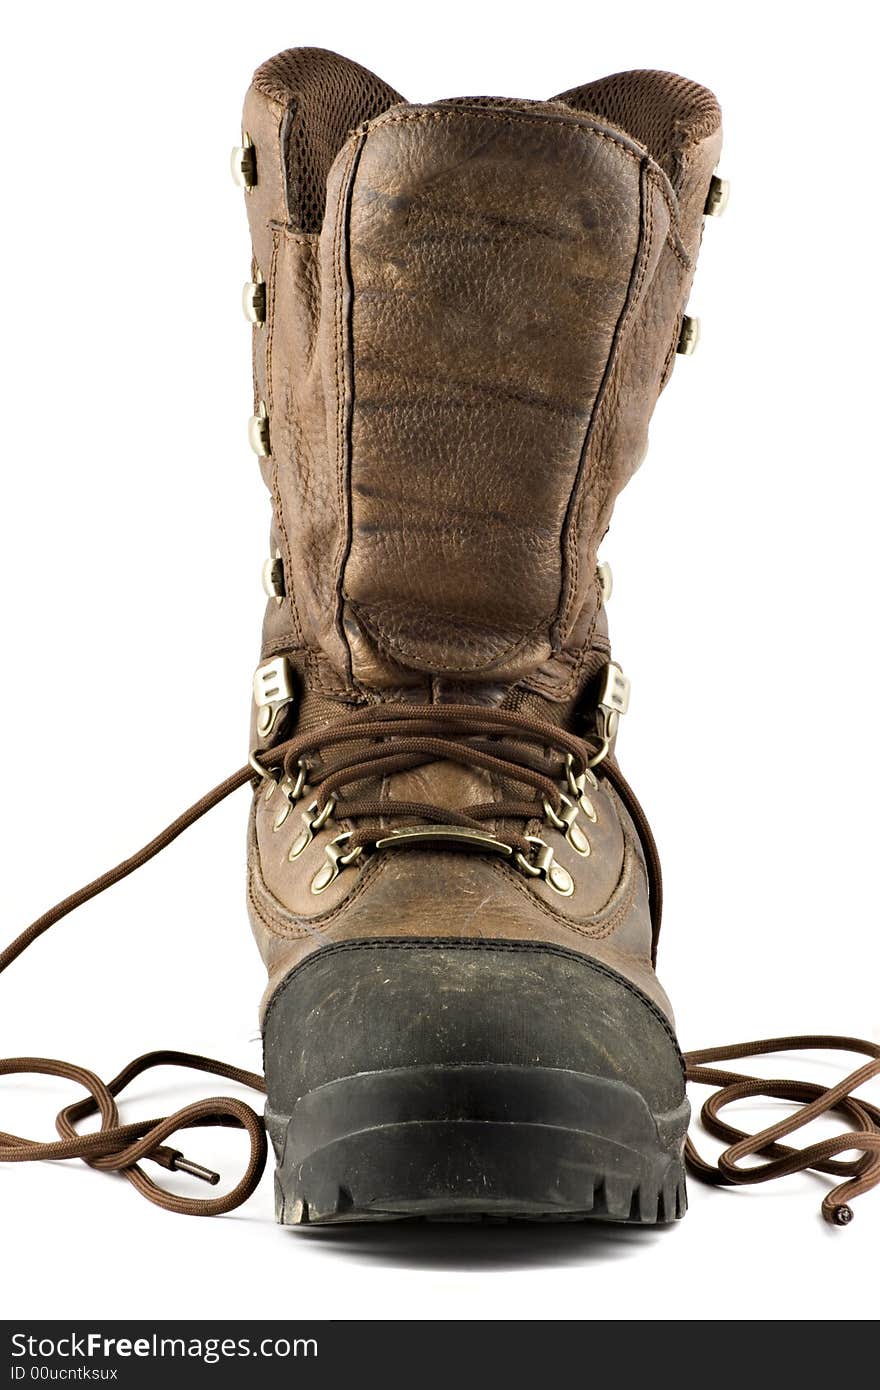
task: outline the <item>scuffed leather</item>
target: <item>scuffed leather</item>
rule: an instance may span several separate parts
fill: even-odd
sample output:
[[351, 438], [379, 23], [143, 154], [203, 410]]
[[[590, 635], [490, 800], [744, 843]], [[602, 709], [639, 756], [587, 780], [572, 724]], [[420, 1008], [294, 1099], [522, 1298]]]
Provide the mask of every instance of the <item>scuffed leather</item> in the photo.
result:
[[308, 884], [323, 860], [323, 850], [333, 831], [322, 832], [297, 861], [297, 875], [288, 888], [290, 903], [279, 900], [280, 866], [296, 830], [273, 844], [258, 796], [250, 841], [248, 895], [252, 925], [270, 975], [263, 1008], [287, 973], [307, 955], [334, 941], [375, 937], [474, 937], [542, 941], [570, 948], [601, 960], [638, 984], [671, 1017], [671, 1008], [651, 965], [651, 934], [644, 863], [631, 825], [621, 807], [603, 811], [604, 836], [594, 836], [594, 855], [582, 861], [555, 832], [545, 830], [544, 837], [576, 879], [575, 896], [564, 900], [539, 881], [527, 880], [501, 860], [455, 852], [401, 850], [376, 854], [364, 868], [346, 870], [321, 897], [311, 896]]

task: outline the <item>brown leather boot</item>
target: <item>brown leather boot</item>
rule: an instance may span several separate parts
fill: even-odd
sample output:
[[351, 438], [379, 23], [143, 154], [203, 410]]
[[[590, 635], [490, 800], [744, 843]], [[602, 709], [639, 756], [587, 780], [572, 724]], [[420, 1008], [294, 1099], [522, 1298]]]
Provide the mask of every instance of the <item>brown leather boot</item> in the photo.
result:
[[245, 189], [255, 259], [244, 302], [253, 330], [255, 409], [249, 435], [273, 502], [262, 659], [254, 680], [253, 767], [268, 772], [255, 792], [249, 842], [249, 907], [269, 975], [263, 1013], [269, 1130], [277, 1153], [277, 1218], [290, 1223], [430, 1215], [671, 1221], [686, 1209], [682, 1153], [689, 1111], [669, 1003], [654, 974], [661, 878], [648, 826], [612, 755], [629, 683], [611, 657], [604, 608], [611, 577], [596, 557], [617, 494], [643, 458], [650, 414], [678, 353], [693, 350], [697, 323], [683, 316], [706, 213], [722, 209], [720, 109], [709, 91], [674, 75], [640, 70], [593, 82], [545, 102], [477, 98], [413, 105], [360, 66], [321, 50], [289, 50], [259, 68], [247, 96], [235, 170]]
[[[278, 1216], [286, 1224], [410, 1216], [668, 1221], [684, 1211], [682, 1153], [692, 1175], [711, 1185], [755, 1184], [807, 1170], [842, 1178], [821, 1199], [826, 1222], [848, 1226], [854, 1199], [880, 1184], [880, 1110], [857, 1093], [880, 1069], [880, 1044], [844, 1035], [805, 1034], [718, 1045], [679, 1056], [668, 1002], [652, 971], [660, 922], [660, 870], [648, 824], [613, 755], [629, 687], [610, 654], [603, 607], [611, 577], [595, 558], [616, 495], [642, 456], [651, 408], [678, 351], [692, 350], [696, 325], [683, 315], [704, 215], [722, 210], [727, 190], [712, 173], [721, 137], [712, 94], [668, 73], [627, 72], [542, 103], [473, 98], [413, 108], [364, 70], [329, 53], [285, 53], [259, 69], [246, 103], [247, 136], [233, 162], [248, 195], [256, 259], [244, 303], [254, 327], [256, 410], [250, 433], [273, 498], [272, 550], [264, 572], [269, 598], [249, 760], [134, 853], [44, 912], [0, 951], [0, 974], [65, 917], [137, 870], [235, 790], [252, 787], [249, 890], [253, 925], [271, 974], [264, 1007], [265, 1076], [200, 1054], [164, 1049], [138, 1056], [109, 1081], [75, 1062], [37, 1056], [0, 1057], [0, 1074], [66, 1077], [88, 1093], [57, 1114], [55, 1142], [0, 1131], [0, 1163], [82, 1159], [169, 1211], [206, 1217], [230, 1212], [254, 1193], [265, 1167], [268, 1127], [278, 1154]], [[117, 1100], [146, 1070], [172, 1064], [270, 1093], [265, 1121], [238, 1096], [197, 1099], [164, 1118], [121, 1122]], [[168, 1143], [173, 1135], [213, 1124], [245, 1131], [250, 1153], [238, 1183], [213, 1198], [166, 1189], [142, 1165], [186, 1173], [213, 1186], [221, 1176]], [[855, 1053], [869, 1059], [834, 1085], [754, 1076], [709, 1064], [809, 1048]], [[799, 1110], [750, 1135], [720, 1117], [726, 1105], [756, 1095], [797, 1104]], [[728, 1147], [709, 1163], [686, 1135], [685, 1079], [712, 1089], [700, 1119]], [[793, 1132], [834, 1112], [847, 1122], [842, 1132], [797, 1148]]]

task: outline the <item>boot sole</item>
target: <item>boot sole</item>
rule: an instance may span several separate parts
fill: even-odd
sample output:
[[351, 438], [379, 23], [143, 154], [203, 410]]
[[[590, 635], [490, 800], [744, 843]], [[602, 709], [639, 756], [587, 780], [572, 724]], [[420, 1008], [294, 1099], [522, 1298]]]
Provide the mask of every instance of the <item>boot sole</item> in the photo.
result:
[[396, 1220], [473, 1221], [487, 1220], [572, 1221], [593, 1219], [630, 1224], [666, 1224], [684, 1216], [687, 1204], [682, 1149], [689, 1116], [688, 1102], [667, 1115], [654, 1115], [641, 1095], [625, 1083], [554, 1067], [503, 1065], [413, 1066], [358, 1074], [323, 1084], [299, 1098], [290, 1117], [267, 1110], [266, 1121], [278, 1158], [275, 1186], [277, 1220], [286, 1226]]

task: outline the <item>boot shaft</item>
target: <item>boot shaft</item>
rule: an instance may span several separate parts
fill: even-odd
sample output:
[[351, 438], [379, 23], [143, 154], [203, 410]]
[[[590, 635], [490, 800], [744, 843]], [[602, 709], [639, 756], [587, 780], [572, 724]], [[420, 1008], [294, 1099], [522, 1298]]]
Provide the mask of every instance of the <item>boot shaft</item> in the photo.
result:
[[312, 681], [331, 691], [460, 693], [494, 699], [514, 682], [563, 702], [576, 691], [584, 651], [602, 625], [595, 555], [617, 494], [642, 459], [650, 414], [674, 360], [720, 138], [719, 108], [705, 89], [666, 74], [635, 72], [582, 87], [546, 103], [469, 99], [410, 107], [388, 85], [336, 55], [305, 49], [281, 55], [259, 69], [246, 99], [244, 172], [255, 262], [249, 302], [254, 330], [255, 419], [251, 431], [273, 499], [273, 550], [263, 654], [308, 652]]

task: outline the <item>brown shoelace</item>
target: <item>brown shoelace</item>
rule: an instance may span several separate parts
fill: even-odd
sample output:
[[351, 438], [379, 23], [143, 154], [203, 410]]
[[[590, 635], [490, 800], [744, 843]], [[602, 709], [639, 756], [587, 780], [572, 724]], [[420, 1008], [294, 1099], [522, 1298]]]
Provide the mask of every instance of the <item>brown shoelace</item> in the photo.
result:
[[[587, 769], [589, 745], [551, 724], [508, 711], [472, 706], [382, 706], [360, 711], [328, 729], [291, 739], [260, 755], [266, 774], [295, 778], [305, 762], [319, 813], [331, 805], [335, 819], [359, 823], [347, 843], [349, 848], [370, 847], [382, 822], [394, 817], [480, 829], [486, 821], [540, 821], [543, 799], [557, 812], [561, 804], [559, 786], [569, 755], [576, 776]], [[726, 1185], [757, 1183], [808, 1169], [845, 1178], [823, 1199], [822, 1214], [831, 1224], [846, 1225], [853, 1219], [849, 1201], [880, 1183], [880, 1110], [852, 1093], [880, 1071], [880, 1046], [855, 1038], [803, 1035], [766, 1039], [685, 1054], [687, 1081], [717, 1088], [701, 1109], [705, 1129], [729, 1144], [715, 1166], [702, 1158], [688, 1138], [685, 1153], [690, 1172], [703, 1182]], [[263, 1120], [244, 1102], [231, 1097], [199, 1100], [164, 1118], [121, 1124], [116, 1100], [124, 1089], [147, 1069], [170, 1064], [217, 1075], [264, 1093], [266, 1084], [260, 1075], [195, 1054], [161, 1050], [137, 1058], [109, 1083], [76, 1064], [36, 1057], [0, 1059], [0, 1074], [46, 1074], [66, 1078], [86, 1089], [88, 1097], [65, 1108], [56, 1118], [57, 1142], [38, 1142], [0, 1131], [0, 1162], [79, 1158], [95, 1168], [123, 1174], [144, 1197], [167, 1210], [192, 1215], [219, 1215], [235, 1209], [253, 1193], [264, 1170], [268, 1150]], [[494, 800], [457, 813], [441, 807], [380, 797], [339, 799], [342, 788], [436, 760], [478, 767], [531, 790], [532, 798]], [[250, 1154], [243, 1176], [230, 1192], [213, 1200], [184, 1197], [158, 1186], [139, 1166], [145, 1160], [216, 1184], [219, 1176], [164, 1144], [175, 1132], [214, 1125], [242, 1128], [250, 1139]], [[0, 952], [0, 974], [40, 936], [67, 915], [141, 867], [221, 801], [255, 777], [248, 764], [204, 796], [138, 852], [50, 909]], [[767, 1080], [704, 1065], [786, 1050], [811, 1049], [849, 1050], [872, 1059], [830, 1088], [795, 1080]], [[636, 825], [646, 850], [655, 946], [660, 923], [662, 888], [658, 855], [645, 815], [613, 760], [607, 758], [599, 771], [619, 796]], [[734, 1101], [758, 1096], [792, 1102], [801, 1107], [787, 1118], [752, 1135], [728, 1124], [718, 1112]], [[841, 1134], [798, 1150], [779, 1142], [819, 1116], [834, 1112], [852, 1125]], [[531, 847], [523, 832], [513, 831], [504, 838], [525, 855]], [[79, 1134], [76, 1122], [99, 1113], [100, 1130]], [[756, 1157], [763, 1161], [743, 1168], [741, 1160]], [[842, 1161], [836, 1155], [852, 1151], [859, 1157]]]

